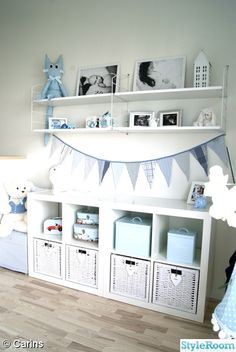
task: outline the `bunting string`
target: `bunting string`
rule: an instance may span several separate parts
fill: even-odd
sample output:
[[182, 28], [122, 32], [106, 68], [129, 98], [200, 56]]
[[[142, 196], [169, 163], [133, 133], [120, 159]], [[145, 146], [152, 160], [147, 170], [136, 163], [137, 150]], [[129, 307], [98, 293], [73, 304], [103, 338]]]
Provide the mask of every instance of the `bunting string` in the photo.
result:
[[184, 174], [187, 180], [189, 180], [190, 170], [190, 156], [191, 154], [203, 169], [205, 174], [208, 176], [209, 163], [208, 158], [208, 148], [212, 150], [220, 159], [227, 168], [229, 163], [227, 149], [225, 143], [224, 133], [208, 141], [187, 150], [174, 154], [154, 159], [137, 161], [125, 161], [105, 160], [85, 153], [73, 147], [66, 143], [57, 136], [53, 134], [51, 141], [51, 147], [50, 156], [52, 156], [59, 147], [60, 155], [58, 164], [61, 164], [65, 159], [68, 154], [72, 154], [72, 173], [82, 160], [84, 160], [84, 179], [88, 177], [91, 170], [95, 164], [97, 165], [99, 174], [99, 184], [101, 185], [108, 170], [111, 170], [115, 187], [116, 187], [118, 183], [124, 168], [127, 170], [129, 177], [134, 189], [135, 189], [136, 184], [140, 170], [141, 168], [143, 170], [149, 185], [151, 189], [154, 180], [156, 167], [159, 167], [165, 179], [168, 186], [169, 186], [171, 181], [173, 160], [175, 160], [180, 169]]

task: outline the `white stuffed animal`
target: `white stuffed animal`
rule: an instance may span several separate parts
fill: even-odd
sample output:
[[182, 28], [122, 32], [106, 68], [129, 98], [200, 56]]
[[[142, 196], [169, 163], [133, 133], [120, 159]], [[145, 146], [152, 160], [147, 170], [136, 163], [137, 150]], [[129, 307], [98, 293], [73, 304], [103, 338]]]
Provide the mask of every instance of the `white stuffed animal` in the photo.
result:
[[30, 181], [8, 180], [1, 185], [0, 208], [0, 237], [6, 237], [14, 230], [22, 232], [27, 232], [27, 196], [28, 192], [33, 189], [33, 185]]
[[212, 108], [210, 107], [208, 108], [206, 108], [201, 111], [199, 116], [197, 120], [194, 122], [194, 126], [215, 126], [216, 124], [216, 117], [214, 112]]

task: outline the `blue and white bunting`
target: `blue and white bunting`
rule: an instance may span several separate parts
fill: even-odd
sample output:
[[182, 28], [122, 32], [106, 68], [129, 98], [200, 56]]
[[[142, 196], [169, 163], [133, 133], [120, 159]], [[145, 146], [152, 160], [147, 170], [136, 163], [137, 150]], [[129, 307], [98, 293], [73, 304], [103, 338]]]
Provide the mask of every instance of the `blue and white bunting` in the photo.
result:
[[150, 188], [152, 188], [155, 176], [156, 166], [158, 165], [165, 179], [168, 186], [169, 186], [171, 181], [173, 160], [175, 161], [188, 180], [190, 176], [190, 156], [191, 154], [203, 169], [206, 175], [208, 175], [209, 164], [208, 157], [208, 148], [210, 148], [220, 159], [227, 167], [229, 164], [227, 149], [225, 145], [224, 135], [218, 136], [202, 144], [182, 152], [156, 159], [136, 161], [135, 162], [119, 161], [100, 159], [82, 152], [64, 142], [57, 136], [53, 135], [51, 146], [50, 157], [57, 151], [59, 151], [59, 159], [58, 163], [62, 163], [70, 152], [72, 156], [72, 172], [76, 169], [79, 163], [84, 160], [83, 166], [84, 177], [85, 181], [94, 166], [97, 165], [100, 185], [102, 183], [107, 172], [111, 169], [112, 172], [114, 185], [117, 186], [125, 166], [128, 173], [129, 177], [134, 189], [135, 189], [140, 170], [142, 167]]

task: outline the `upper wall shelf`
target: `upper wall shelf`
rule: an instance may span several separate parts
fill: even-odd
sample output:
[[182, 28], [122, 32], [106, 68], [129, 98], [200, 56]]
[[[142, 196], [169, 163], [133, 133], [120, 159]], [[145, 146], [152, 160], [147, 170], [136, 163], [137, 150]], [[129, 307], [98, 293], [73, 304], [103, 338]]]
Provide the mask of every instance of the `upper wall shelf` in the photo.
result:
[[[165, 100], [184, 99], [221, 98], [223, 93], [223, 86], [211, 86], [213, 87], [199, 88], [188, 88], [174, 89], [162, 90], [142, 91], [120, 92], [114, 94], [112, 98], [122, 101], [129, 102], [138, 101]], [[50, 100], [50, 105], [55, 106], [84, 105], [89, 104], [110, 103], [113, 95], [109, 94], [94, 95], [82, 96], [72, 96], [57, 98]], [[34, 103], [45, 105], [49, 105], [49, 100], [45, 99], [41, 100], [34, 100]]]

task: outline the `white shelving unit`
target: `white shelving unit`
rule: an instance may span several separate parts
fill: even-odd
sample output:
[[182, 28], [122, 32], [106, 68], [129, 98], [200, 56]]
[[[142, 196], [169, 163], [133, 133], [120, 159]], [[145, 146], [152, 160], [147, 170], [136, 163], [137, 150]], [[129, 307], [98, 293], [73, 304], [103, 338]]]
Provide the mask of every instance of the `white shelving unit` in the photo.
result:
[[[143, 197], [130, 197], [126, 199], [112, 198], [103, 198], [77, 192], [65, 192], [58, 194], [54, 194], [50, 191], [42, 191], [40, 192], [32, 192], [28, 197], [28, 238], [29, 272], [30, 276], [68, 287], [161, 312], [201, 322], [204, 318], [206, 300], [209, 286], [208, 273], [211, 269], [212, 257], [212, 220], [207, 210], [195, 209], [184, 201]], [[151, 244], [150, 255], [146, 256], [133, 255], [131, 251], [125, 254], [115, 248], [114, 233], [115, 221], [123, 216], [138, 216], [151, 218]], [[169, 262], [166, 257], [167, 235], [169, 229], [184, 227], [197, 232], [197, 255], [193, 263], [188, 265], [175, 262]], [[185, 290], [179, 286], [178, 297], [191, 290], [186, 290], [187, 285], [191, 284], [192, 272], [197, 281], [193, 281], [194, 285], [194, 307], [183, 306], [179, 303], [171, 306], [169, 302], [162, 302], [163, 297], [157, 271], [168, 270], [181, 270]], [[76, 220], [76, 211], [84, 207], [96, 208], [99, 215], [99, 242], [78, 241], [73, 238], [73, 225]], [[62, 216], [62, 235], [43, 235], [43, 221], [52, 216]], [[127, 275], [126, 265], [135, 265], [131, 268], [134, 276]], [[52, 266], [52, 257], [55, 262]], [[79, 261], [82, 255], [83, 260]]]
[[[120, 92], [113, 94], [107, 94], [83, 96], [73, 96], [51, 99], [50, 102], [47, 100], [40, 100], [36, 99], [35, 86], [32, 90], [32, 101], [31, 116], [32, 130], [36, 132], [63, 133], [127, 133], [144, 133], [188, 133], [191, 131], [194, 133], [200, 133], [212, 131], [218, 132], [224, 129], [224, 110], [225, 88], [224, 86], [211, 86], [213, 87], [199, 88], [187, 88], [175, 89], [142, 91]], [[130, 103], [151, 101], [150, 102], [178, 100], [201, 100], [203, 99], [215, 99], [222, 102], [221, 107], [220, 118], [217, 126], [206, 127], [184, 126], [175, 127], [139, 128], [121, 127], [94, 129], [79, 128], [66, 130], [50, 130], [42, 128], [34, 128], [34, 122], [38, 113], [37, 110], [40, 107], [47, 107], [49, 104], [54, 107], [74, 107], [78, 108], [84, 105], [99, 104], [110, 104], [112, 111], [112, 106], [117, 103], [122, 102]]]

